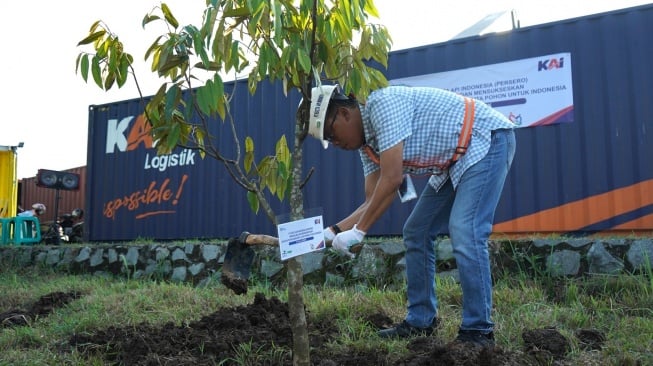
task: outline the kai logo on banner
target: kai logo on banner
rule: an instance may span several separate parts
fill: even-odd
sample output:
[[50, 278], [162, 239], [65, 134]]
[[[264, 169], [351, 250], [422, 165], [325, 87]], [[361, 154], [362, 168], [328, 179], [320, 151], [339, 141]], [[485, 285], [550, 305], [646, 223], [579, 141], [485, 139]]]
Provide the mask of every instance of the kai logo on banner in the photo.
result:
[[546, 60], [542, 60], [538, 61], [538, 67], [537, 71], [543, 71], [555, 69], [560, 69], [564, 67], [564, 57], [559, 57], [561, 58], [554, 58]]
[[[141, 144], [147, 149], [155, 149], [155, 144], [150, 134], [151, 127], [143, 115], [139, 115], [135, 120], [134, 124], [130, 127], [130, 123], [134, 120], [134, 116], [129, 116], [120, 120], [116, 119], [109, 119], [107, 125], [107, 133], [105, 154], [111, 154], [116, 152], [116, 147], [119, 152], [126, 152], [136, 150]], [[178, 153], [173, 153], [165, 155], [146, 154], [143, 169], [157, 169], [162, 172], [171, 167], [191, 165], [195, 165], [195, 152], [189, 149], [185, 149]]]

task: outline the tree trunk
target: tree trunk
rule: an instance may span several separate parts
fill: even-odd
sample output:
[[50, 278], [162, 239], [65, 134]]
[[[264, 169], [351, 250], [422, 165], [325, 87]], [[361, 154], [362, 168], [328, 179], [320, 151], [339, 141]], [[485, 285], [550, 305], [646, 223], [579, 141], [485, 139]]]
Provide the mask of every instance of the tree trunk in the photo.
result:
[[290, 258], [287, 263], [288, 294], [289, 304], [289, 313], [290, 323], [293, 335], [293, 365], [298, 366], [306, 366], [310, 365], [310, 348], [303, 296], [303, 272], [301, 264], [296, 258]]
[[[300, 261], [296, 258], [292, 258], [287, 261], [286, 266], [287, 270], [289, 315], [291, 328], [293, 335], [293, 366], [310, 366], [310, 347], [308, 335], [308, 330], [303, 297], [303, 270]], [[297, 113], [296, 126], [295, 141], [292, 159], [293, 163], [293, 179], [290, 196], [291, 216], [291, 220], [297, 220], [303, 218], [303, 195], [301, 190], [302, 180], [302, 147], [304, 139], [303, 130], [303, 122], [301, 118], [301, 113]]]

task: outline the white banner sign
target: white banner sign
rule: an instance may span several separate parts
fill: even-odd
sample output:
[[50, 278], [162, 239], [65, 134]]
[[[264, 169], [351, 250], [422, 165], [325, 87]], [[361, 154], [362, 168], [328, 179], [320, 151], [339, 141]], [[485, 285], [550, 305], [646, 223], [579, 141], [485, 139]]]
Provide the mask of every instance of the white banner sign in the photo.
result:
[[573, 94], [570, 52], [550, 55], [464, 69], [391, 80], [390, 85], [427, 86], [450, 90], [457, 93], [483, 101], [501, 112], [519, 127], [538, 126], [560, 123], [573, 122]]
[[290, 258], [310, 252], [325, 249], [325, 244], [323, 232], [323, 224], [322, 216], [314, 216], [316, 217], [307, 218], [281, 224], [277, 226], [281, 260], [285, 260]]

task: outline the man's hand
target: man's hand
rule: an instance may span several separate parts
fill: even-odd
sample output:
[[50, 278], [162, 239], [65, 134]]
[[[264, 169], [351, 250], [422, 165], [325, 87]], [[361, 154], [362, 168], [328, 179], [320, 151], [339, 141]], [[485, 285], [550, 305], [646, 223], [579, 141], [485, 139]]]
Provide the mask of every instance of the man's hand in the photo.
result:
[[326, 243], [332, 242], [336, 235], [333, 230], [329, 227], [326, 227], [323, 232], [324, 238]]
[[352, 258], [356, 255], [348, 250], [354, 245], [359, 244], [365, 237], [366, 233], [362, 231], [357, 229], [355, 224], [351, 230], [344, 231], [336, 236], [333, 240], [332, 246], [338, 251]]

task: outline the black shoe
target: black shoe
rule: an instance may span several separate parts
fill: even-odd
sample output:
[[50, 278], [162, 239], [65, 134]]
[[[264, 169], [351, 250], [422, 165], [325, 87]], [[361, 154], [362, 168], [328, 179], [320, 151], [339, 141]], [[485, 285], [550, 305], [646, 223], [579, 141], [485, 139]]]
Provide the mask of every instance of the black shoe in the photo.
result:
[[425, 328], [414, 327], [409, 324], [404, 320], [399, 324], [391, 328], [381, 330], [377, 332], [378, 336], [382, 338], [405, 338], [421, 336], [428, 336], [432, 335], [435, 331], [439, 322], [437, 318], [435, 318], [432, 323], [432, 325]]
[[484, 348], [493, 348], [495, 344], [493, 332], [485, 333], [481, 331], [473, 330], [459, 330], [458, 335], [455, 341], [458, 342], [474, 344], [480, 346]]

